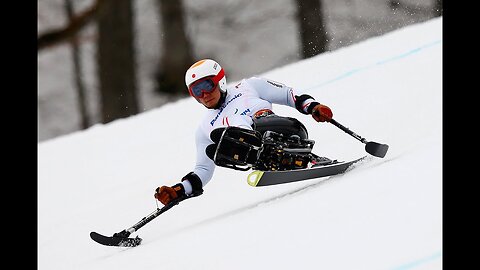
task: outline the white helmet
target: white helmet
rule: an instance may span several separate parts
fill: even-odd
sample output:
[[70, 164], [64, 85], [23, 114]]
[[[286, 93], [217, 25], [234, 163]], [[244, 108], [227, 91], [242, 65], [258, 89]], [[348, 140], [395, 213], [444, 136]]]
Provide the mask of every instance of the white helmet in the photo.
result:
[[221, 91], [226, 92], [226, 77], [223, 69], [216, 61], [209, 59], [205, 59], [198, 61], [191, 66], [186, 72], [185, 77], [185, 83], [188, 89], [193, 82], [206, 77], [213, 76], [214, 82], [220, 86]]

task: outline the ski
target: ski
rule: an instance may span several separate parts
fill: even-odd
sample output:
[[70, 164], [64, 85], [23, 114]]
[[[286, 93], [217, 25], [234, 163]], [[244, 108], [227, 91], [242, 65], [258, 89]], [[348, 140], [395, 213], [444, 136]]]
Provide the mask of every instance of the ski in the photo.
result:
[[91, 239], [100, 244], [107, 246], [129, 247], [134, 247], [140, 245], [142, 239], [137, 236], [138, 237], [132, 238], [126, 237], [121, 235], [121, 233], [116, 233], [112, 236], [111, 237], [102, 235], [96, 232], [91, 232], [90, 235]]
[[335, 162], [331, 164], [314, 167], [303, 169], [283, 171], [261, 171], [257, 170], [250, 173], [247, 178], [247, 181], [249, 185], [254, 187], [274, 185], [299, 181], [335, 175], [343, 173], [354, 164], [364, 159], [368, 156], [364, 156], [355, 160], [344, 162]]

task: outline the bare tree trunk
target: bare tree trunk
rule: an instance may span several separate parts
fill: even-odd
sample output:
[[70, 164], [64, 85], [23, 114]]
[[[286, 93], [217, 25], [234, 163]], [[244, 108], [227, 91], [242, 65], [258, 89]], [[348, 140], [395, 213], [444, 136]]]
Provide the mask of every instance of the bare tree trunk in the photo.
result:
[[157, 86], [155, 91], [162, 93], [178, 95], [188, 95], [184, 81], [184, 76], [187, 69], [193, 64], [193, 60], [190, 43], [185, 30], [183, 0], [158, 0], [158, 5], [160, 17], [163, 26], [162, 31], [163, 52], [161, 52], [161, 58], [156, 75]]
[[74, 36], [84, 27], [94, 20], [95, 17], [99, 8], [103, 3], [104, 0], [96, 0], [92, 6], [81, 12], [71, 17], [69, 21], [68, 25], [62, 28], [47, 31], [39, 35], [37, 42], [37, 48], [38, 52], [48, 47], [51, 47], [59, 44]]
[[297, 19], [300, 25], [300, 29], [302, 48], [302, 54], [303, 58], [308, 58], [327, 51], [328, 39], [324, 22], [322, 9], [321, 0], [296, 0], [297, 8]]
[[102, 117], [102, 122], [107, 123], [116, 119], [130, 116], [138, 113], [137, 90], [133, 27], [133, 13], [131, 0], [106, 0], [98, 11], [98, 44], [97, 55], [100, 89], [100, 94]]
[[[85, 88], [82, 79], [82, 70], [80, 52], [80, 47], [78, 44], [78, 40], [76, 34], [70, 39], [70, 43], [72, 50], [73, 68], [74, 72], [75, 84], [77, 92], [78, 102], [81, 120], [81, 129], [85, 129], [89, 127], [89, 119], [87, 106], [85, 94]], [[66, 10], [69, 20], [72, 20], [74, 18], [73, 7], [71, 0], [65, 0], [65, 6]]]
[[434, 17], [435, 15], [437, 17], [442, 16], [443, 12], [443, 1], [441, 0], [435, 0], [434, 13]]

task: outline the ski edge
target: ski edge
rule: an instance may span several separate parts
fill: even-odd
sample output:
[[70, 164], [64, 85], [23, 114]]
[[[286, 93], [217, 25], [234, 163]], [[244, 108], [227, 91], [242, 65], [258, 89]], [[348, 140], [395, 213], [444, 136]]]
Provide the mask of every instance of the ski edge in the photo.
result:
[[250, 186], [255, 187], [256, 187], [258, 183], [262, 177], [264, 173], [264, 171], [260, 171], [256, 170], [252, 172], [247, 176], [247, 182]]
[[[346, 167], [340, 173], [334, 174], [333, 175], [336, 175], [342, 174], [350, 170], [353, 165], [366, 159], [367, 157], [368, 156], [364, 156], [350, 161], [344, 161], [319, 167], [308, 168], [296, 170], [296, 172], [306, 171], [317, 168], [325, 168], [346, 165]], [[250, 186], [255, 187], [266, 186], [270, 186], [268, 185], [259, 185], [259, 183], [262, 178], [266, 172], [267, 171], [262, 171], [256, 170], [252, 172], [247, 176], [247, 182]], [[273, 173], [277, 174], [287, 174], [292, 172], [291, 170], [289, 171], [276, 171]], [[292, 181], [295, 182], [311, 179], [313, 178], [307, 178], [302, 180]], [[271, 173], [273, 172], [268, 171], [267, 173]], [[287, 183], [291, 183], [289, 182], [284, 182]], [[322, 177], [326, 177], [326, 176], [322, 176]], [[333, 176], [329, 175], [328, 176]]]

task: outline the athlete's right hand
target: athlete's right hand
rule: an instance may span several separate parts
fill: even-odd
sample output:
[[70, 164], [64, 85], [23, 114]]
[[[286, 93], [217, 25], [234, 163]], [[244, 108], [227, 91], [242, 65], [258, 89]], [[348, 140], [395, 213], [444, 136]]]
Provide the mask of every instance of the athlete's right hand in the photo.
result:
[[180, 197], [185, 196], [185, 191], [183, 185], [180, 183], [171, 187], [165, 186], [158, 187], [155, 191], [154, 197], [158, 200], [163, 204], [166, 205], [171, 202], [171, 201]]

